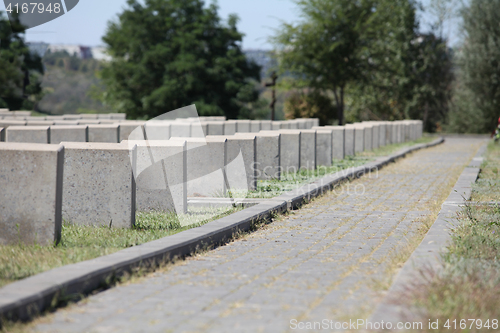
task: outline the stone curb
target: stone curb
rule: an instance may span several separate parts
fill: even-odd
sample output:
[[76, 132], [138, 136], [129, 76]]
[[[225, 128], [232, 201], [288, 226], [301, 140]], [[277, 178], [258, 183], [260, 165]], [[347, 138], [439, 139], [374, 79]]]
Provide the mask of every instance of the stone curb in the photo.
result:
[[479, 167], [484, 159], [483, 156], [486, 150], [487, 144], [483, 144], [479, 149], [475, 156], [470, 163], [463, 171], [459, 177], [450, 194], [443, 203], [437, 218], [422, 241], [408, 259], [396, 276], [384, 299], [376, 308], [369, 321], [376, 322], [393, 322], [391, 323], [403, 322], [412, 318], [412, 309], [402, 306], [391, 304], [391, 295], [404, 291], [406, 287], [414, 281], [416, 277], [420, 276], [420, 268], [428, 268], [432, 270], [438, 269], [443, 266], [439, 255], [446, 250], [446, 246], [451, 239], [450, 231], [459, 223], [456, 217], [457, 212], [463, 207], [464, 201], [470, 199], [472, 190], [472, 184], [476, 181], [480, 171]]
[[218, 246], [229, 241], [238, 233], [248, 231], [256, 221], [271, 220], [273, 214], [282, 213], [292, 209], [296, 209], [309, 200], [326, 192], [346, 180], [360, 177], [368, 172], [382, 167], [414, 151], [444, 143], [444, 138], [439, 138], [428, 144], [421, 144], [406, 148], [396, 153], [376, 160], [359, 167], [351, 168], [324, 177], [304, 186], [271, 199], [263, 200], [255, 205], [197, 228], [190, 229], [177, 234], [119, 251], [113, 254], [53, 269], [7, 285], [0, 289], [0, 318], [27, 320], [55, 304], [61, 299], [70, 299], [76, 295], [85, 295], [98, 288], [108, 285], [113, 278], [128, 272], [137, 267], [155, 265], [162, 261], [184, 257], [197, 251]]

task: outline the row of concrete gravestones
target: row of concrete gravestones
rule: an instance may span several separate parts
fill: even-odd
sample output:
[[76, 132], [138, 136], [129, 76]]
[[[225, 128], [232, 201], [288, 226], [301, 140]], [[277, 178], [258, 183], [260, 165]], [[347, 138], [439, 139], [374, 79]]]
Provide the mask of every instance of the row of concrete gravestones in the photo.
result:
[[[134, 139], [113, 144], [105, 143], [83, 143], [69, 142], [58, 145], [15, 143], [0, 143], [0, 239], [0, 243], [31, 243], [48, 244], [59, 240], [62, 218], [72, 223], [86, 225], [111, 225], [115, 227], [131, 227], [135, 221], [136, 206], [138, 211], [159, 210], [187, 211], [187, 196], [208, 196], [226, 191], [228, 186], [233, 190], [255, 189], [257, 179], [279, 178], [282, 172], [332, 165], [332, 158], [339, 158], [386, 144], [418, 139], [422, 134], [421, 122], [413, 121], [397, 122], [371, 122], [337, 127], [315, 127], [311, 129], [263, 131], [256, 133], [238, 133], [234, 135], [210, 136], [203, 138], [176, 138], [148, 141], [140, 140], [142, 136], [157, 133], [159, 123], [154, 125], [154, 131], [148, 131], [148, 124], [136, 127]], [[230, 168], [239, 155], [244, 165]], [[164, 131], [171, 124], [164, 124]]]

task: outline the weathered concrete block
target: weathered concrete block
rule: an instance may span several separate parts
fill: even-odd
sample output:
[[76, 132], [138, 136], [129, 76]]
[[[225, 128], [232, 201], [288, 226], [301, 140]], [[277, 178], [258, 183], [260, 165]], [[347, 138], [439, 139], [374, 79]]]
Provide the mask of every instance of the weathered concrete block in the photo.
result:
[[355, 154], [355, 129], [353, 125], [349, 124], [344, 126], [344, 155], [347, 156], [354, 156]]
[[80, 114], [80, 116], [81, 118], [79, 119], [97, 119], [97, 114]]
[[[300, 167], [300, 142], [301, 130], [277, 130], [281, 134], [280, 141], [280, 167], [282, 172], [289, 172], [293, 173], [298, 171]], [[261, 133], [269, 133], [266, 131], [261, 131]]]
[[[256, 138], [256, 160], [254, 168], [256, 171], [256, 176], [257, 180], [261, 180], [280, 179], [281, 175], [280, 158], [280, 140], [281, 134], [273, 131], [262, 131], [255, 134]], [[248, 134], [237, 133], [236, 136], [244, 136]]]
[[271, 124], [271, 130], [277, 130], [281, 129], [281, 121], [272, 121]]
[[[257, 181], [256, 176], [257, 171], [255, 167], [256, 159], [256, 134], [252, 133], [239, 133], [238, 135], [230, 136], [215, 136], [214, 138], [226, 138], [226, 165], [225, 170], [228, 181], [228, 185], [231, 190], [255, 190], [257, 185], [256, 182]], [[213, 137], [211, 136], [207, 136], [207, 140]]]
[[223, 171], [226, 164], [226, 137], [208, 137], [206, 138], [173, 138], [170, 140], [186, 140], [187, 158], [187, 197], [216, 197], [224, 195], [227, 189]]
[[67, 114], [62, 116], [63, 118], [63, 120], [77, 120], [82, 119], [82, 115], [80, 114]]
[[7, 128], [10, 126], [26, 126], [27, 121], [13, 120], [1, 120], [0, 123], [0, 127]]
[[236, 129], [238, 133], [250, 133], [250, 124], [251, 126], [250, 120], [237, 120], [237, 127]]
[[302, 119], [298, 118], [300, 119], [296, 119], [298, 129], [306, 129], [307, 125], [307, 121], [306, 119]]
[[25, 124], [28, 126], [50, 126], [54, 125], [54, 123], [53, 121], [41, 120], [30, 120]]
[[332, 151], [330, 155], [332, 159], [340, 159], [338, 160], [344, 159], [345, 155], [345, 126], [316, 126], [312, 129], [319, 130], [326, 130], [331, 132], [331, 137], [332, 141], [330, 145]]
[[316, 163], [317, 167], [324, 166], [332, 166], [332, 130], [324, 129], [320, 127], [314, 127], [316, 130]]
[[229, 120], [224, 123], [224, 135], [234, 135], [237, 131], [237, 122], [234, 120]]
[[109, 115], [112, 120], [125, 120], [126, 118], [126, 114], [124, 113], [113, 113]]
[[59, 126], [55, 125], [50, 127], [50, 144], [59, 144], [64, 141], [71, 142], [88, 142], [88, 126], [84, 125], [68, 126]]
[[310, 129], [300, 130], [300, 169], [312, 170], [316, 169], [316, 130]]
[[54, 125], [71, 126], [80, 125], [80, 120], [63, 120], [57, 121], [58, 120], [54, 121], [53, 122]]
[[223, 135], [224, 133], [224, 121], [207, 121], [208, 129], [208, 135]]
[[379, 128], [379, 141], [378, 143], [379, 147], [382, 147], [386, 145], [387, 128], [386, 130], [387, 125], [386, 122], [381, 122], [378, 122]]
[[64, 147], [41, 144], [11, 143], [0, 143], [0, 244], [17, 244], [15, 243], [50, 245], [60, 240], [62, 220], [61, 215], [64, 151]]
[[[101, 124], [101, 122], [100, 120], [92, 119], [80, 119], [82, 120], [78, 120], [78, 125], [97, 125]], [[55, 121], [57, 121], [56, 119]]]
[[187, 212], [187, 190], [186, 183], [187, 177], [186, 164], [186, 142], [183, 140], [158, 140], [138, 141], [135, 140], [131, 141], [122, 141], [132, 148], [137, 144], [137, 158], [136, 167], [134, 174], [136, 181], [136, 193], [137, 211], [144, 212], [156, 211], [169, 212], [174, 212], [181, 214]]
[[280, 129], [291, 129], [290, 124], [288, 121], [280, 121]]
[[32, 111], [11, 111], [14, 112], [15, 116], [18, 116], [27, 117], [31, 116]]
[[258, 133], [261, 129], [261, 121], [259, 120], [251, 120], [250, 123], [250, 132], [253, 133]]
[[11, 126], [7, 128], [6, 135], [6, 142], [16, 142], [33, 143], [37, 143], [48, 144], [50, 141], [50, 137], [49, 126]]
[[272, 130], [272, 124], [270, 120], [261, 120], [261, 130]]
[[[166, 140], [170, 139], [171, 135], [171, 124], [167, 122], [161, 121], [157, 121], [154, 120], [146, 122], [143, 126], [143, 129], [145, 133], [145, 140]], [[138, 138], [131, 138], [131, 140], [138, 140]], [[141, 134], [137, 130], [137, 132], [133, 132], [136, 137], [135, 133]]]
[[88, 125], [88, 142], [93, 142], [114, 143], [118, 143], [120, 139], [120, 128], [118, 124], [113, 125]]
[[372, 149], [376, 149], [379, 147], [380, 125], [377, 123], [371, 122], [370, 124], [372, 127]]
[[[140, 121], [130, 122], [126, 121], [128, 122], [121, 122], [119, 123], [120, 127], [120, 142], [124, 140], [143, 140], [143, 134], [141, 135], [139, 133], [143, 131], [142, 126], [144, 126], [145, 122], [144, 121]], [[132, 133], [137, 133], [141, 136], [138, 137], [137, 135], [132, 135]], [[140, 130], [136, 129], [140, 128]]]
[[65, 149], [64, 166], [63, 199], [62, 211], [63, 219], [71, 223], [80, 225], [109, 226], [120, 228], [129, 228], [135, 224], [136, 200], [136, 186], [132, 170], [135, 169], [137, 151], [135, 145], [131, 150], [127, 144], [109, 143], [85, 143], [63, 142]]
[[291, 129], [299, 129], [299, 128], [297, 120], [289, 120], [288, 122], [290, 130]]
[[373, 126], [371, 125], [362, 125], [360, 126], [364, 127], [364, 149], [365, 151], [372, 150], [373, 136]]
[[191, 123], [185, 122], [175, 122], [171, 123], [171, 137], [185, 137], [183, 138], [191, 137]]
[[355, 124], [353, 127], [354, 131], [354, 153], [364, 152], [365, 132], [365, 128]]

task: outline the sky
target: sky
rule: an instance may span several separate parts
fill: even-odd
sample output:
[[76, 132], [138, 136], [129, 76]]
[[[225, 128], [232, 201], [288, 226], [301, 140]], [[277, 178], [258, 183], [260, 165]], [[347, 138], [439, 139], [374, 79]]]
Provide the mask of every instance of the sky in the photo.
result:
[[[28, 30], [26, 34], [26, 40], [32, 42], [45, 42], [51, 44], [76, 44], [88, 46], [98, 46], [103, 44], [101, 38], [105, 32], [108, 21], [116, 18], [126, 5], [126, 0], [80, 0], [75, 8], [59, 18]], [[280, 26], [281, 22], [292, 22], [300, 19], [293, 0], [218, 0], [220, 17], [226, 19], [230, 13], [236, 13], [240, 18], [238, 29], [245, 34], [243, 45], [243, 49], [272, 49], [272, 45], [268, 43], [267, 38]], [[452, 43], [458, 39], [457, 25], [453, 24], [445, 30], [446, 35], [450, 38]], [[433, 19], [427, 14], [421, 14], [423, 21], [422, 26], [424, 30], [428, 27], [427, 23]], [[5, 4], [0, 0], [0, 11], [5, 11]], [[423, 0], [424, 5], [430, 0]]]

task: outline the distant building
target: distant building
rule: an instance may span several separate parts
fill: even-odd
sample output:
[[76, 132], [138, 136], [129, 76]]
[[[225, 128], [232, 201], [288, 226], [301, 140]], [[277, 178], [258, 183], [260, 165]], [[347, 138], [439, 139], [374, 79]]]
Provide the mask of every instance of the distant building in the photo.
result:
[[64, 51], [68, 52], [70, 56], [75, 56], [81, 59], [92, 59], [93, 57], [92, 53], [91, 48], [87, 46], [75, 45], [65, 45], [51, 44], [53, 45], [49, 45], [48, 49], [53, 53], [60, 51]]

